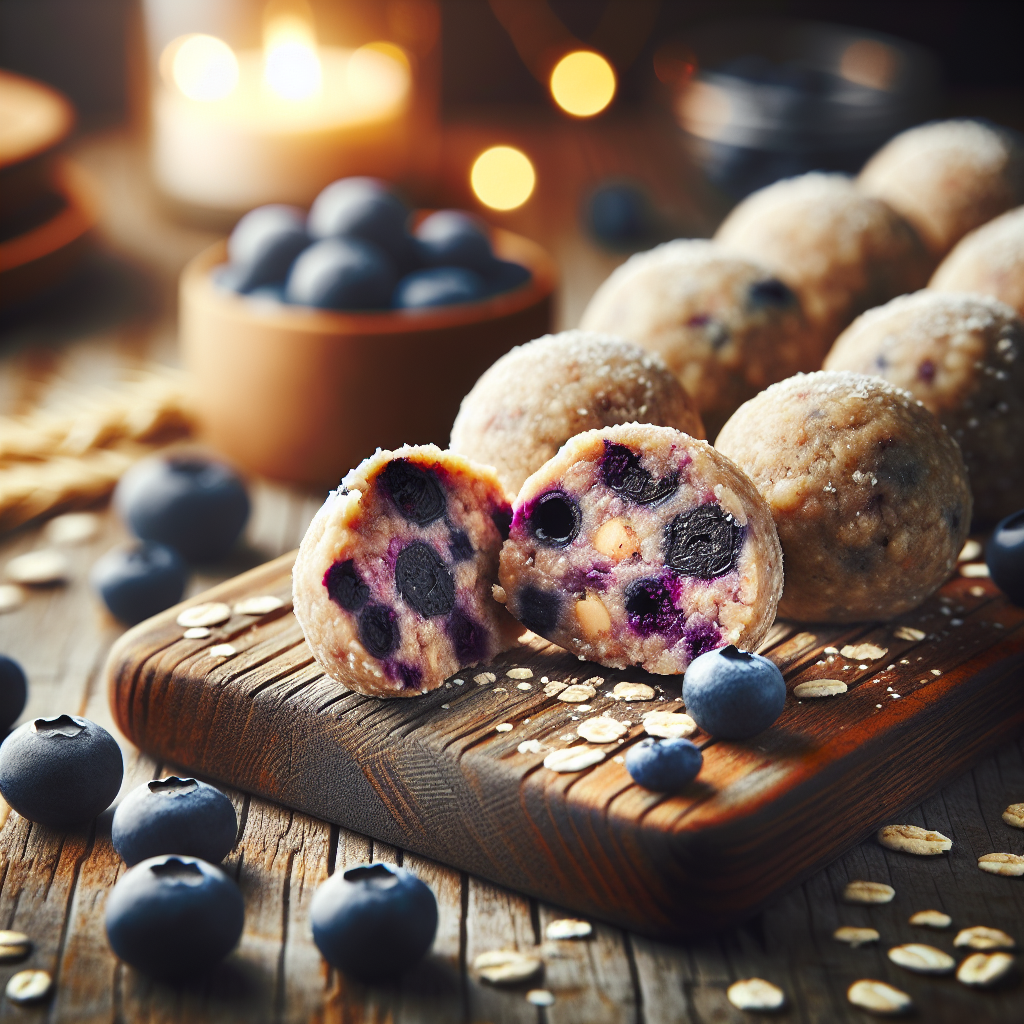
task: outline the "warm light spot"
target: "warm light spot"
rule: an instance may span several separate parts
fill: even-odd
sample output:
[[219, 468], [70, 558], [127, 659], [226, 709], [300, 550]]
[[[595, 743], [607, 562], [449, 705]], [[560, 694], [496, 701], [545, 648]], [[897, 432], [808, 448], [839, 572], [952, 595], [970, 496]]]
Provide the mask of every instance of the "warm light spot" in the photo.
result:
[[510, 146], [495, 146], [482, 153], [475, 161], [471, 171], [471, 184], [474, 192], [482, 203], [496, 210], [510, 210], [521, 206], [531, 195], [537, 178], [533, 166], [524, 153]]
[[579, 117], [593, 116], [605, 109], [614, 97], [616, 89], [616, 75], [610, 63], [601, 55], [592, 51], [576, 51], [562, 58], [552, 72], [550, 83], [552, 95], [558, 105], [567, 112]]
[[202, 33], [177, 38], [166, 47], [161, 63], [165, 68], [169, 62], [170, 72], [169, 76], [180, 91], [190, 99], [200, 101], [215, 101], [227, 97], [236, 87], [239, 76], [238, 62], [232, 50], [223, 40]]
[[382, 109], [394, 107], [404, 100], [410, 87], [411, 71], [408, 58], [401, 48], [392, 44], [381, 42], [367, 44], [358, 48], [351, 53], [346, 66], [345, 81], [350, 94], [362, 104]]
[[320, 61], [316, 51], [316, 40], [311, 21], [302, 16], [298, 11], [286, 9], [267, 17], [264, 29], [264, 82], [274, 94], [283, 99], [294, 101], [305, 100], [320, 94], [322, 87], [322, 74]]

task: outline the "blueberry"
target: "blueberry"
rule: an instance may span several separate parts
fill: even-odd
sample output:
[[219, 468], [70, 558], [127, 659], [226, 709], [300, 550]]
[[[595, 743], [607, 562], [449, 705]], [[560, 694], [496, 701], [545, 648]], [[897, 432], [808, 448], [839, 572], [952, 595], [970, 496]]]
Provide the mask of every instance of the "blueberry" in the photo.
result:
[[488, 290], [484, 280], [475, 271], [459, 267], [436, 267], [409, 273], [398, 282], [391, 299], [393, 307], [401, 309], [414, 309], [438, 307], [477, 301], [487, 296]]
[[236, 542], [248, 518], [250, 506], [245, 487], [239, 476], [227, 465], [197, 454], [155, 455], [141, 460], [124, 474], [115, 491], [114, 506], [133, 533], [141, 539], [159, 542], [173, 548], [189, 563], [213, 562], [226, 555]]
[[522, 624], [532, 631], [542, 636], [549, 634], [557, 627], [561, 609], [561, 599], [558, 594], [542, 590], [529, 584], [518, 593], [516, 600], [517, 609], [513, 613]]
[[215, 287], [220, 290], [236, 293], [243, 291], [241, 287], [245, 277], [245, 271], [241, 268], [226, 263], [213, 267], [210, 277]]
[[129, 867], [149, 858], [165, 854], [179, 854], [198, 857], [211, 863], [219, 863], [234, 845], [237, 831], [237, 819], [231, 801], [217, 788], [194, 779], [171, 777], [142, 784], [126, 796], [116, 809], [112, 820], [111, 837], [114, 848]]
[[647, 738], [627, 750], [624, 764], [633, 780], [645, 788], [659, 792], [676, 792], [684, 788], [698, 776], [703, 760], [701, 750], [689, 740], [681, 738], [667, 738], [663, 739]]
[[345, 237], [371, 243], [399, 262], [404, 262], [415, 245], [406, 230], [409, 213], [407, 207], [380, 180], [364, 177], [352, 177], [336, 181], [324, 188], [312, 203], [306, 226], [313, 237], [320, 239]]
[[528, 518], [529, 528], [534, 537], [544, 546], [559, 547], [568, 546], [578, 535], [583, 520], [578, 504], [562, 491], [551, 491], [539, 497], [530, 511]]
[[485, 656], [487, 645], [487, 630], [470, 618], [457, 607], [448, 619], [448, 630], [454, 652], [461, 663], [479, 662]]
[[430, 618], [448, 614], [455, 605], [455, 582], [451, 571], [432, 546], [421, 541], [415, 541], [404, 548], [396, 558], [395, 579], [397, 589], [407, 603], [423, 617]]
[[588, 230], [595, 239], [612, 248], [630, 248], [649, 240], [653, 233], [653, 216], [650, 203], [644, 191], [635, 184], [608, 182], [600, 185], [591, 193], [586, 203], [584, 217]]
[[786, 690], [782, 673], [774, 663], [765, 657], [739, 650], [733, 644], [701, 655], [692, 661], [686, 670], [683, 681], [683, 698], [687, 712], [702, 729], [714, 736], [727, 739], [738, 739], [752, 736], [769, 727], [781, 713], [785, 702]]
[[381, 472], [378, 478], [384, 492], [402, 516], [409, 521], [421, 526], [427, 525], [444, 515], [447, 503], [445, 493], [436, 474], [432, 470], [424, 469], [407, 459], [397, 458], [390, 461]]
[[678, 489], [679, 473], [674, 473], [655, 481], [649, 472], [642, 467], [640, 457], [626, 446], [605, 440], [605, 452], [601, 462], [602, 477], [606, 485], [619, 495], [638, 504], [649, 505], [654, 504], [670, 496]]
[[430, 888], [405, 868], [377, 863], [362, 865], [333, 875], [318, 888], [311, 903], [310, 915], [314, 941], [327, 961], [347, 974], [364, 981], [377, 982], [400, 975], [420, 961], [432, 945], [438, 921], [436, 900]]
[[7, 656], [0, 654], [0, 732], [7, 732], [23, 711], [27, 700], [27, 680], [24, 672], [19, 663]]
[[120, 959], [148, 975], [168, 979], [184, 979], [191, 975], [207, 972], [231, 952], [240, 939], [244, 921], [243, 899], [237, 885], [221, 869], [198, 858], [181, 855], [163, 855], [145, 860], [128, 870], [115, 884], [107, 900], [105, 914], [106, 932], [111, 949]]
[[796, 294], [778, 278], [768, 278], [754, 283], [749, 287], [748, 296], [748, 303], [754, 309], [769, 307], [785, 308], [797, 304]]
[[396, 277], [392, 263], [381, 249], [370, 243], [356, 239], [332, 238], [314, 243], [297, 258], [287, 279], [285, 296], [288, 303], [338, 310], [362, 310], [386, 308], [389, 304]]
[[460, 267], [486, 273], [494, 259], [489, 238], [485, 227], [473, 215], [457, 210], [442, 210], [429, 215], [420, 223], [415, 232], [424, 261], [429, 267]]
[[705, 579], [713, 579], [726, 574], [736, 567], [745, 533], [732, 516], [726, 513], [716, 503], [710, 502], [675, 516], [667, 528], [666, 553], [665, 562], [673, 569], [684, 575]]
[[306, 229], [304, 212], [296, 207], [275, 204], [259, 207], [246, 213], [237, 223], [228, 240], [228, 254], [231, 265], [241, 271], [236, 286], [239, 292], [248, 292], [255, 288], [284, 280], [293, 261], [311, 242]]
[[323, 584], [327, 589], [329, 598], [345, 610], [355, 612], [362, 608], [369, 601], [370, 591], [368, 585], [362, 581], [355, 568], [353, 560], [335, 561], [325, 574]]
[[188, 580], [188, 569], [181, 557], [171, 547], [151, 541], [141, 541], [129, 547], [114, 548], [101, 557], [93, 566], [89, 577], [91, 585], [115, 617], [128, 624], [133, 625], [177, 603], [181, 598]]
[[634, 580], [627, 585], [623, 593], [625, 609], [630, 626], [641, 636], [668, 632], [679, 618], [679, 613], [675, 608], [671, 592], [663, 580], [656, 577], [648, 577]]
[[482, 273], [489, 294], [494, 295], [505, 293], [521, 287], [531, 279], [532, 275], [528, 268], [515, 262], [495, 259], [486, 267]]
[[382, 659], [393, 653], [398, 646], [400, 637], [399, 628], [393, 610], [381, 604], [369, 604], [361, 611], [358, 622], [358, 633], [360, 641], [369, 653], [375, 658]]
[[53, 718], [38, 718], [21, 726], [7, 737], [0, 748], [0, 791], [9, 805], [30, 821], [57, 828], [68, 828], [90, 820], [107, 808], [118, 793], [123, 775], [122, 753], [113, 737], [100, 726], [84, 718], [63, 714]]
[[1015, 605], [1024, 605], [1024, 510], [1012, 514], [998, 523], [988, 541], [985, 550], [985, 558], [993, 581]]

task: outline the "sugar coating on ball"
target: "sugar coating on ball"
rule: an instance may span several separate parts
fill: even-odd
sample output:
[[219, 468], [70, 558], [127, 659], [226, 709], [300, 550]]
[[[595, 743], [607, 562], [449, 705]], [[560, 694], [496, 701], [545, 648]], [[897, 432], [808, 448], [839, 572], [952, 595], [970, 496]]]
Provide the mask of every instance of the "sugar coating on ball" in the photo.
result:
[[998, 217], [963, 237], [938, 267], [928, 285], [930, 289], [945, 292], [972, 292], [994, 297], [1014, 308], [1019, 316], [1024, 317], [1024, 205]]
[[798, 372], [819, 368], [822, 354], [806, 321], [795, 292], [765, 268], [729, 254], [711, 241], [681, 238], [635, 255], [614, 271], [595, 293], [581, 319], [581, 328], [623, 336], [660, 355], [696, 403], [709, 436], [713, 436], [740, 404], [768, 385]]
[[963, 235], [1024, 201], [1024, 146], [1015, 134], [975, 120], [959, 119], [928, 123], [902, 132], [881, 148], [866, 164], [857, 180], [859, 188], [885, 201], [913, 225], [936, 261], [942, 259]]
[[657, 674], [680, 673], [699, 654], [731, 643], [754, 649], [772, 625], [782, 584], [781, 550], [769, 510], [745, 475], [707, 443], [667, 427], [631, 424], [587, 432], [574, 438], [525, 482], [515, 503], [511, 533], [501, 552], [499, 597], [525, 626], [583, 659], [618, 668], [635, 665]]
[[430, 445], [378, 452], [348, 474], [315, 516], [301, 543], [293, 572], [294, 611], [313, 655], [331, 678], [360, 693], [384, 697], [414, 697], [433, 689], [458, 669], [485, 661], [512, 645], [522, 630], [492, 597], [500, 550], [511, 516], [511, 507], [492, 469]]
[[749, 475], [771, 508], [784, 553], [785, 587], [779, 607], [780, 615], [806, 621], [852, 622], [889, 619], [918, 605], [940, 586], [954, 569], [971, 521], [971, 497], [960, 451], [936, 418], [908, 393], [875, 376], [821, 371], [777, 383], [741, 407], [721, 431], [716, 445]]
[[1010, 307], [986, 296], [923, 291], [894, 300], [861, 316], [840, 336], [825, 362], [825, 368], [875, 374], [908, 391], [934, 413], [959, 445], [968, 474], [974, 501], [974, 520], [977, 525], [991, 524], [1024, 505], [1024, 474], [1021, 470], [1024, 435], [1024, 324]]
[[634, 421], [670, 426], [703, 439], [705, 431], [695, 404], [659, 357], [622, 338], [571, 329], [518, 346], [495, 362], [481, 377], [463, 401], [451, 432], [450, 449], [494, 468], [510, 495], [516, 495], [526, 478], [549, 460], [568, 439], [584, 431]]
[[916, 233], [902, 217], [880, 200], [862, 193], [845, 175], [814, 172], [775, 183], [756, 192], [738, 204], [719, 228], [714, 240], [742, 255], [767, 266], [798, 292], [807, 318], [818, 333], [822, 357], [834, 339], [858, 314], [897, 295], [923, 287], [933, 264]]

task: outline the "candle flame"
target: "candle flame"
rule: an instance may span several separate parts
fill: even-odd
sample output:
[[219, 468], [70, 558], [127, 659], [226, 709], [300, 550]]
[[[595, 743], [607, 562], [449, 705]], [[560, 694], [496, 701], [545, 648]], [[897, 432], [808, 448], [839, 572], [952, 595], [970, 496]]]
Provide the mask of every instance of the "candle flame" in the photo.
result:
[[264, 83], [279, 98], [291, 101], [302, 101], [320, 95], [323, 88], [321, 63], [317, 51], [311, 11], [308, 5], [297, 0], [278, 0], [266, 6], [264, 20]]
[[161, 66], [165, 79], [169, 79], [189, 99], [208, 102], [224, 99], [234, 91], [239, 79], [239, 67], [234, 53], [228, 44], [213, 36], [200, 34], [179, 37], [168, 44], [161, 57]]

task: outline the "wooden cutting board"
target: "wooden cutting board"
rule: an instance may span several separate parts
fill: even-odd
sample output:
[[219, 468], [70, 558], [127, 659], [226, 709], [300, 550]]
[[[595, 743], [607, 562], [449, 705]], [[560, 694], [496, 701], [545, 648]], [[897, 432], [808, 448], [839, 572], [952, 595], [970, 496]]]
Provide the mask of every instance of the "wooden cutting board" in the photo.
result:
[[[846, 627], [777, 623], [762, 649], [783, 669], [791, 696], [771, 729], [746, 742], [717, 741], [698, 733], [705, 760], [699, 778], [679, 796], [656, 795], [634, 784], [620, 760], [626, 746], [645, 736], [639, 717], [647, 710], [681, 710], [681, 678], [599, 668], [533, 637], [491, 664], [465, 672], [423, 698], [382, 700], [359, 695], [326, 678], [312, 658], [290, 609], [292, 554], [257, 568], [128, 631], [111, 652], [108, 670], [111, 706], [124, 734], [152, 756], [579, 912], [655, 937], [680, 938], [730, 925], [812, 872], [961, 772], [1024, 727], [1024, 611], [1009, 605], [987, 579], [954, 579], [918, 610], [886, 625]], [[579, 721], [607, 712], [633, 724], [624, 743], [608, 744], [606, 761], [580, 772], [563, 775], [542, 767], [545, 753], [571, 745]], [[236, 602], [260, 594], [278, 596], [286, 605], [264, 616], [234, 614], [204, 639], [185, 639], [176, 618], [184, 607], [206, 601]], [[545, 681], [582, 681], [603, 678], [587, 710], [544, 694]], [[849, 691], [836, 697], [797, 700], [794, 685], [815, 678], [842, 678]], [[654, 702], [625, 703], [610, 696], [619, 681], [645, 681], [658, 689]], [[532, 669], [530, 680], [505, 676], [512, 667]], [[540, 752], [518, 748], [526, 740], [539, 740]]]

